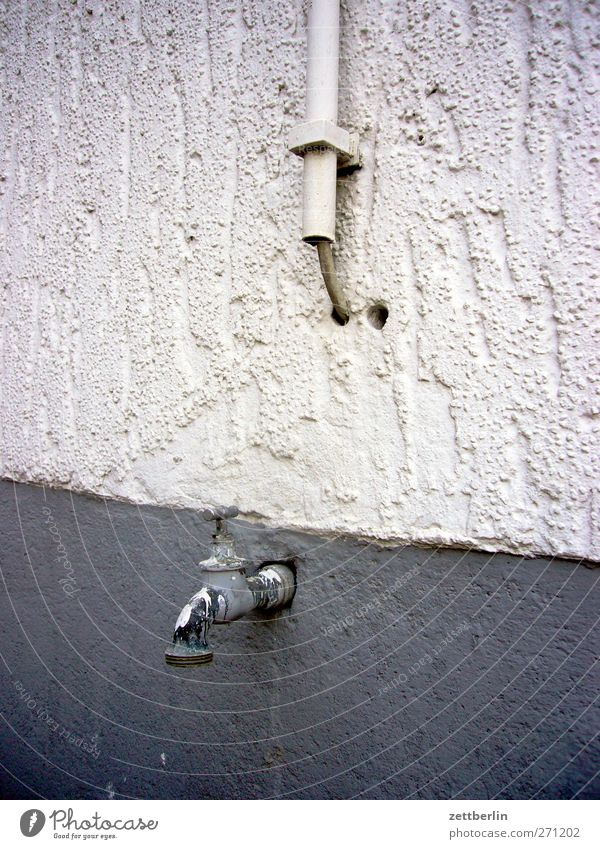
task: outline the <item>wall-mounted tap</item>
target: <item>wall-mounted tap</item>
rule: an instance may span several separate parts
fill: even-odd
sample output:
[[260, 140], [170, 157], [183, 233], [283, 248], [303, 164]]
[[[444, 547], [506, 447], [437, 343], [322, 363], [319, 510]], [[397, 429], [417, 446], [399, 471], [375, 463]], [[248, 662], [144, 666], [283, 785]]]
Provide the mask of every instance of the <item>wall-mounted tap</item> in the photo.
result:
[[282, 563], [269, 563], [260, 568], [256, 575], [246, 576], [244, 560], [236, 556], [233, 538], [227, 533], [226, 520], [238, 515], [238, 507], [219, 507], [202, 511], [201, 515], [206, 521], [216, 520], [216, 531], [213, 535], [212, 552], [208, 559], [199, 563], [203, 585], [183, 608], [176, 622], [172, 645], [165, 653], [166, 663], [187, 666], [210, 662], [213, 658], [213, 653], [208, 643], [208, 635], [211, 625], [231, 622], [256, 609], [278, 609], [290, 604], [295, 593], [295, 575], [290, 567]]

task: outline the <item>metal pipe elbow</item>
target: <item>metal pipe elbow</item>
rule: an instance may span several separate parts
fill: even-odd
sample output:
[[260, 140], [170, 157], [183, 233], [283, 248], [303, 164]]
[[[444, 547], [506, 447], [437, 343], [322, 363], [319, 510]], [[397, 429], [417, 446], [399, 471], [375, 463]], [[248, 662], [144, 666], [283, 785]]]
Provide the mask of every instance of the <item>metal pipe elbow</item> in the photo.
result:
[[206, 583], [188, 602], [181, 610], [174, 629], [172, 646], [165, 654], [166, 662], [175, 665], [195, 665], [211, 661], [214, 656], [208, 642], [208, 634], [212, 625], [228, 623], [242, 617], [254, 609], [264, 610], [282, 608], [290, 603], [295, 593], [295, 576], [291, 568], [285, 564], [276, 563], [263, 566], [255, 576], [247, 577], [242, 569], [231, 569], [212, 572]]

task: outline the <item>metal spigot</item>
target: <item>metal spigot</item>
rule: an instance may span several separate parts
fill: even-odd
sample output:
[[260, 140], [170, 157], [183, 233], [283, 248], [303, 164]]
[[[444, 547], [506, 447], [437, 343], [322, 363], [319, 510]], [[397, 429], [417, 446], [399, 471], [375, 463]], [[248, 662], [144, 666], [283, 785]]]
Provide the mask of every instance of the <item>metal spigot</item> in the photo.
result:
[[281, 563], [269, 563], [260, 568], [256, 575], [248, 577], [245, 571], [244, 560], [236, 555], [234, 541], [227, 531], [226, 520], [237, 516], [240, 512], [236, 506], [204, 509], [201, 514], [203, 519], [216, 522], [216, 530], [213, 535], [212, 552], [208, 559], [199, 563], [200, 570], [203, 575], [203, 586], [182, 609], [175, 626], [172, 646], [165, 653], [166, 662], [173, 665], [198, 665], [213, 660], [213, 653], [208, 642], [209, 629], [214, 624], [228, 623], [242, 617], [254, 609], [278, 609], [290, 604], [295, 593], [295, 575], [288, 565]]

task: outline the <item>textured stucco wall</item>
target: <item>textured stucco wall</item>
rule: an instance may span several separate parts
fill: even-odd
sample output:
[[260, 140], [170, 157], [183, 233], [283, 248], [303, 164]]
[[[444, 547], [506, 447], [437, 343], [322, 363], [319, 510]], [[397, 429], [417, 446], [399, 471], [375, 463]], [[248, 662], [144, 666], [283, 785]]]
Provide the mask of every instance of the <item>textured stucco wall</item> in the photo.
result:
[[[599, 164], [594, 139], [598, 5], [584, 2], [400, 2], [345, 0], [343, 11], [340, 123], [361, 134], [366, 167], [339, 186], [337, 262], [355, 314], [344, 329], [333, 323], [313, 250], [300, 243], [301, 162], [286, 152], [286, 131], [304, 116], [305, 10], [301, 2], [12, 2], [2, 4], [3, 96], [0, 233], [2, 237], [2, 473], [9, 477], [53, 483], [139, 501], [191, 506], [212, 499], [237, 502], [246, 514], [284, 525], [521, 551], [600, 557], [598, 478], [598, 292], [594, 262], [592, 184]], [[382, 332], [368, 324], [365, 310], [379, 300], [389, 305], [389, 319]]]

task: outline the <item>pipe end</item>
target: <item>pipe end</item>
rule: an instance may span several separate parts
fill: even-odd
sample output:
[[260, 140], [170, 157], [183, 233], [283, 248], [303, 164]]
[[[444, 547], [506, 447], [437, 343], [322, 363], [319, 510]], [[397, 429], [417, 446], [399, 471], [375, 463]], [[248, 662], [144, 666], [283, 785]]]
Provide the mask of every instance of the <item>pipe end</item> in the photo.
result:
[[258, 609], [278, 609], [291, 605], [296, 589], [296, 581], [294, 571], [287, 565], [283, 563], [267, 563], [262, 565], [255, 577], [248, 580], [252, 582]]

